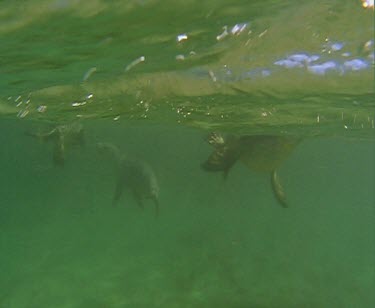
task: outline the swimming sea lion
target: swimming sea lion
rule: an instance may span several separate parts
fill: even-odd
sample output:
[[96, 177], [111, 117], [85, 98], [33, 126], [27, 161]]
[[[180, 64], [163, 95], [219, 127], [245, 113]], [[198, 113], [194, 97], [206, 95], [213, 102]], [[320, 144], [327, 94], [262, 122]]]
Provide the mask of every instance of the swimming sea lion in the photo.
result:
[[109, 154], [116, 163], [117, 179], [115, 191], [113, 199], [113, 204], [116, 205], [122, 194], [124, 189], [129, 189], [133, 195], [138, 205], [143, 209], [143, 201], [146, 199], [152, 199], [155, 205], [155, 215], [158, 216], [159, 210], [159, 200], [158, 202], [159, 189], [158, 182], [154, 172], [148, 164], [141, 160], [129, 158], [126, 154], [121, 154], [119, 149], [115, 145], [108, 143], [98, 143], [97, 148], [99, 152], [105, 153]]
[[34, 137], [44, 142], [49, 142], [53, 144], [53, 161], [55, 165], [63, 166], [65, 162], [66, 156], [66, 152], [69, 147], [76, 146], [81, 146], [85, 144], [84, 135], [84, 130], [82, 124], [78, 122], [68, 123], [70, 124], [59, 125], [51, 130], [42, 133], [38, 132], [26, 132], [27, 135]]
[[207, 171], [215, 172], [220, 171], [224, 172], [225, 179], [229, 171], [238, 160], [242, 162], [251, 170], [261, 172], [267, 172], [271, 174], [271, 186], [278, 202], [284, 207], [288, 207], [285, 193], [276, 171], [281, 164], [290, 154], [295, 147], [300, 142], [300, 138], [279, 136], [263, 135], [248, 135], [239, 137], [232, 135], [226, 136], [225, 139], [222, 135], [215, 133], [211, 133], [207, 139], [208, 143], [214, 147], [214, 150], [207, 160], [202, 164], [202, 168]]

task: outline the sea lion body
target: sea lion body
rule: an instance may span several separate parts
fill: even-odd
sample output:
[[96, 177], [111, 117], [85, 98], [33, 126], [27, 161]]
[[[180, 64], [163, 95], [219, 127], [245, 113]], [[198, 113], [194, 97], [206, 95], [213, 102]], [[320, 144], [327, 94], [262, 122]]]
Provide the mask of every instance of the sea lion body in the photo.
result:
[[286, 195], [276, 171], [300, 141], [300, 138], [265, 135], [248, 135], [239, 137], [232, 135], [224, 137], [216, 133], [211, 133], [208, 138], [208, 143], [214, 147], [214, 150], [208, 158], [202, 165], [203, 169], [210, 172], [223, 172], [225, 179], [230, 170], [238, 160], [248, 167], [251, 171], [266, 173], [270, 173], [271, 185], [274, 195], [281, 206], [287, 207]]
[[55, 165], [62, 166], [65, 164], [67, 150], [75, 146], [82, 146], [85, 144], [84, 131], [82, 124], [78, 122], [75, 122], [67, 124], [57, 126], [51, 130], [42, 133], [38, 132], [27, 132], [26, 134], [33, 137], [45, 142], [53, 144], [53, 161]]
[[112, 204], [116, 205], [124, 190], [127, 190], [131, 192], [138, 205], [143, 209], [143, 201], [149, 199], [153, 200], [155, 207], [155, 212], [158, 216], [159, 208], [159, 204], [158, 200], [159, 196], [159, 187], [156, 175], [150, 165], [141, 160], [131, 158], [126, 155], [120, 153], [119, 149], [114, 145], [107, 143], [98, 143], [97, 148], [98, 146], [99, 151], [109, 153], [116, 162], [116, 169], [117, 175], [116, 186]]

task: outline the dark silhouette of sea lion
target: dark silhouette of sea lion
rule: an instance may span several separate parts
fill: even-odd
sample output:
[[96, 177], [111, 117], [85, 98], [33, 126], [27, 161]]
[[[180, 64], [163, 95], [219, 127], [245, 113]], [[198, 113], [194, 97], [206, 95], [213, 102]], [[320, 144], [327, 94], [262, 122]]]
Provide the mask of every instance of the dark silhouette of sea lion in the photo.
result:
[[44, 142], [48, 142], [53, 144], [53, 161], [55, 165], [62, 166], [64, 165], [66, 157], [66, 153], [69, 148], [73, 146], [83, 146], [85, 142], [84, 135], [84, 130], [82, 124], [78, 122], [68, 123], [70, 124], [59, 125], [48, 131], [44, 132], [26, 132], [26, 135], [34, 137]]
[[116, 163], [117, 178], [115, 191], [113, 199], [113, 204], [116, 205], [122, 194], [125, 188], [126, 189], [130, 190], [139, 207], [143, 208], [143, 201], [146, 199], [152, 199], [155, 205], [155, 215], [158, 216], [159, 210], [159, 203], [158, 199], [159, 193], [159, 187], [157, 179], [151, 167], [146, 163], [138, 159], [133, 159], [124, 154], [120, 153], [119, 149], [115, 145], [108, 143], [98, 143], [97, 148], [100, 152], [109, 154]]
[[259, 172], [265, 172], [270, 173], [271, 186], [275, 197], [282, 207], [288, 207], [285, 193], [276, 170], [289, 155], [300, 141], [300, 138], [284, 136], [260, 135], [251, 135], [239, 136], [230, 135], [225, 137], [217, 133], [211, 133], [207, 139], [208, 143], [214, 147], [214, 150], [206, 161], [202, 164], [202, 168], [207, 171], [214, 172], [223, 172], [226, 179], [230, 170], [237, 161], [241, 161], [251, 170]]

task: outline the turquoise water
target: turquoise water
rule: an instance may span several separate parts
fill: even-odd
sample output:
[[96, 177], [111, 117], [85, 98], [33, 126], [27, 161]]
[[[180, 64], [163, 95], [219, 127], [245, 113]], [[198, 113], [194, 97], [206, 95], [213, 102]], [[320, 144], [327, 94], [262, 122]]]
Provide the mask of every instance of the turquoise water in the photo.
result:
[[[75, 308], [124, 307], [278, 307], [373, 307], [375, 303], [374, 170], [374, 32], [373, 9], [365, 9], [360, 1], [303, 2], [299, 1], [146, 1], [1, 1], [0, 6], [0, 143], [0, 308], [37, 307]], [[120, 154], [147, 162], [154, 172], [159, 188], [160, 214], [155, 218], [153, 200], [144, 200], [143, 210], [129, 190], [124, 191], [115, 207], [112, 203], [119, 168], [114, 159], [97, 153], [97, 142], [108, 142], [119, 148]], [[206, 142], [211, 131], [239, 136], [261, 135], [301, 140], [289, 155], [258, 140], [251, 155], [242, 155], [225, 180], [220, 172], [206, 172], [200, 167], [215, 149]], [[288, 202], [288, 208], [280, 207], [270, 185], [270, 168], [279, 158], [282, 163], [276, 167]], [[83, 125], [84, 145], [71, 145], [69, 132], [56, 130], [72, 123]], [[62, 154], [63, 167], [55, 158]]]

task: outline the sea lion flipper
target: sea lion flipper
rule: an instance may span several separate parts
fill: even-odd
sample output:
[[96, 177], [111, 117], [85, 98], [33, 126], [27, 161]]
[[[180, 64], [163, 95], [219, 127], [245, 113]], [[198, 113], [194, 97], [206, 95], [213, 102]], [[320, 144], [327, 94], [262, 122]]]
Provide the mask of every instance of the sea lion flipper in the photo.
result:
[[115, 206], [120, 198], [122, 194], [124, 187], [120, 177], [118, 177], [117, 180], [114, 194], [112, 204]]
[[288, 206], [285, 193], [278, 176], [276, 170], [273, 170], [271, 173], [271, 184], [274, 195], [277, 200], [282, 207], [287, 208]]
[[83, 147], [84, 147], [86, 143], [85, 134], [83, 129], [82, 129], [76, 134], [78, 135], [74, 138], [76, 139], [75, 142], [76, 142], [78, 146]]
[[56, 128], [50, 131], [41, 133], [43, 132], [26, 131], [25, 134], [27, 136], [33, 137], [33, 138], [37, 139], [42, 142], [46, 142], [55, 141], [58, 136], [58, 132]]
[[200, 165], [205, 171], [214, 172], [223, 172], [224, 180], [227, 176], [229, 171], [233, 166], [239, 159], [241, 154], [241, 150], [239, 146], [238, 141], [234, 136], [229, 136], [225, 139], [221, 135], [216, 133], [212, 133], [208, 138], [207, 142], [214, 147], [214, 151], [213, 151], [205, 162]]
[[211, 145], [215, 148], [223, 146], [225, 144], [225, 140], [223, 136], [219, 133], [215, 132], [213, 132], [209, 134], [206, 139], [207, 143]]
[[53, 161], [56, 166], [64, 166], [65, 160], [65, 145], [63, 141], [63, 139], [62, 139], [58, 141], [60, 142], [56, 142], [53, 147]]
[[231, 168], [226, 168], [228, 169], [223, 170], [223, 180], [226, 181], [227, 180], [230, 169]]
[[155, 205], [155, 217], [157, 218], [159, 215], [159, 202], [157, 198], [158, 197], [153, 197], [152, 199]]
[[139, 194], [134, 193], [134, 197], [139, 208], [140, 207], [142, 209], [144, 209], [144, 206], [142, 198]]

